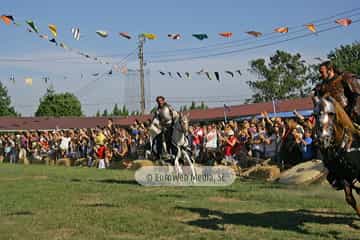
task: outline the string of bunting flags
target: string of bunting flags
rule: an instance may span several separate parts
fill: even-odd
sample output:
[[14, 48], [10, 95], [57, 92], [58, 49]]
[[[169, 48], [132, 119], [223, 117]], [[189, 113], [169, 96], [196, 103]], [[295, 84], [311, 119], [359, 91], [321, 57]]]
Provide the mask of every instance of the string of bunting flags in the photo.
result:
[[[90, 74], [89, 76], [94, 77], [98, 77], [102, 75], [106, 75], [110, 76], [113, 74], [113, 70], [112, 69], [102, 74], [98, 72]], [[31, 86], [33, 83], [33, 78], [31, 77], [25, 77], [24, 80], [25, 84]], [[41, 77], [41, 79], [46, 85], [50, 81], [50, 77], [48, 76], [45, 76]], [[13, 75], [12, 74], [9, 78], [10, 82], [12, 82], [14, 85], [16, 81], [16, 79], [14, 75]], [[83, 79], [85, 74], [81, 73], [80, 76], [81, 79]], [[62, 76], [63, 79], [67, 79], [69, 77], [67, 76]], [[127, 72], [123, 74], [127, 74], [128, 70], [125, 71]]]
[[[243, 75], [242, 71], [238, 69], [233, 71], [229, 70], [210, 72], [211, 71], [206, 71], [203, 69], [199, 71], [194, 73], [199, 76], [203, 75], [207, 77], [208, 80], [212, 80], [215, 79], [220, 82], [222, 72], [226, 76], [233, 78], [237, 76], [241, 77]], [[191, 79], [192, 73], [188, 72], [167, 72], [162, 70], [158, 70], [159, 74], [163, 76], [167, 76], [171, 78], [175, 78], [173, 77], [176, 76], [181, 79]], [[326, 60], [320, 57], [314, 57], [313, 59], [317, 61], [322, 62]], [[302, 61], [305, 62], [305, 60]]]
[[[200, 71], [194, 73], [200, 76], [202, 75], [206, 76], [208, 80], [212, 80], [215, 79], [220, 82], [221, 77], [221, 73], [223, 73], [232, 78], [236, 77], [236, 73], [238, 76], [242, 76], [242, 74], [241, 70], [237, 70], [233, 71], [227, 70], [222, 72], [218, 71], [212, 72], [203, 70], [202, 68]], [[188, 72], [183, 72], [185, 73], [179, 72], [174, 72], [176, 73], [171, 72], [159, 71], [159, 74], [163, 76], [168, 76], [172, 79], [175, 75], [175, 73], [177, 77], [181, 79], [191, 79], [192, 73]]]
[[[2, 21], [7, 25], [13, 24], [18, 26], [22, 24], [15, 22], [13, 15], [1, 15]], [[337, 24], [346, 27], [352, 24], [352, 19], [348, 18], [339, 18], [333, 22]], [[27, 31], [32, 32], [39, 33], [39, 30], [35, 24], [33, 20], [27, 20], [26, 23], [28, 26]], [[272, 31], [283, 34], [291, 32], [291, 29], [287, 26], [279, 26]], [[81, 36], [80, 29], [79, 27], [73, 27], [71, 30], [72, 35], [75, 40], [80, 40]], [[191, 36], [201, 41], [209, 38], [209, 35], [206, 33], [195, 33], [191, 35]], [[50, 39], [55, 43], [57, 41], [52, 39], [57, 38], [57, 27], [53, 24], [49, 24], [48, 27], [54, 38]], [[139, 33], [144, 37], [149, 40], [153, 40], [158, 39], [157, 34], [153, 33]], [[95, 32], [98, 36], [102, 38], [106, 38], [110, 36], [109, 32], [105, 30], [96, 30]], [[179, 33], [170, 33], [166, 36], [172, 40], [179, 40], [184, 37]], [[234, 32], [220, 32], [216, 35], [222, 38], [230, 38], [234, 36]], [[316, 24], [312, 23], [308, 23], [303, 26], [315, 34], [317, 30]], [[262, 32], [252, 30], [244, 32], [249, 35], [257, 38], [262, 36], [263, 34]], [[134, 38], [130, 33], [126, 32], [119, 32], [118, 35], [124, 39], [130, 40]]]
[[[48, 34], [40, 33], [39, 29], [33, 20], [26, 20], [25, 23], [26, 31], [31, 33], [35, 33], [40, 39], [46, 40], [55, 45], [67, 51], [75, 53], [87, 59], [89, 59], [101, 64], [106, 65], [112, 65], [110, 70], [108, 72], [109, 75], [111, 75], [113, 70], [120, 73], [127, 74], [127, 70], [126, 65], [113, 64], [106, 60], [96, 56], [93, 56], [82, 51], [71, 47], [63, 42], [58, 40], [58, 32], [56, 24], [48, 24], [48, 29], [52, 35], [50, 37]], [[11, 15], [1, 15], [1, 19], [7, 26], [12, 24], [18, 27], [22, 26], [22, 24], [15, 21], [15, 18]], [[71, 30], [72, 35], [75, 40], [80, 40], [80, 29], [77, 27], [73, 27]], [[104, 38], [108, 36], [107, 31], [99, 30], [95, 32], [100, 36]], [[24, 81], [29, 83], [28, 86], [33, 81]]]
[[[195, 75], [202, 76], [200, 75], [206, 76], [207, 80], [211, 80], [215, 79], [220, 82], [221, 78], [221, 74], [225, 73], [224, 74], [225, 76], [233, 78], [237, 76], [240, 77], [243, 75], [241, 70], [235, 70], [231, 71], [231, 70], [218, 71], [212, 72], [201, 69], [201, 70], [194, 73], [186, 72], [168, 72], [160, 70], [158, 71], [160, 75], [165, 76], [167, 76], [171, 78], [177, 77], [181, 79], [191, 79], [192, 75], [197, 74]], [[110, 71], [105, 73], [101, 74], [98, 72], [90, 74], [91, 77], [98, 77], [102, 75], [112, 75], [113, 71], [111, 69]], [[32, 85], [32, 78], [28, 77], [26, 77], [27, 78], [24, 78], [26, 86], [27, 85]], [[50, 77], [46, 76], [41, 78], [45, 83], [46, 84], [50, 81]], [[313, 59], [317, 61], [322, 62], [326, 60], [320, 57], [314, 57]], [[122, 70], [123, 74], [127, 74], [130, 71], [135, 71], [132, 69], [127, 69], [127, 68]], [[11, 75], [9, 79], [11, 82], [15, 84], [15, 76]], [[84, 74], [82, 73], [80, 74], [82, 80], [84, 78]], [[67, 79], [67, 76], [64, 76], [64, 79]]]

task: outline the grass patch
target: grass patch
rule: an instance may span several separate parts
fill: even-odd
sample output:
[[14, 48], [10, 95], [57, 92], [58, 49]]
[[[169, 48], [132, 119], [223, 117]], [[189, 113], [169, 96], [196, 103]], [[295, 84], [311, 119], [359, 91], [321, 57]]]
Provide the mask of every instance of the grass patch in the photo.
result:
[[134, 172], [129, 170], [104, 170], [84, 168], [72, 168], [29, 165], [31, 166], [0, 164], [0, 239], [152, 239], [355, 239], [360, 239], [360, 221], [346, 203], [342, 192], [336, 192], [326, 185], [293, 187], [274, 183], [239, 180], [229, 187], [142, 187], [133, 180]]

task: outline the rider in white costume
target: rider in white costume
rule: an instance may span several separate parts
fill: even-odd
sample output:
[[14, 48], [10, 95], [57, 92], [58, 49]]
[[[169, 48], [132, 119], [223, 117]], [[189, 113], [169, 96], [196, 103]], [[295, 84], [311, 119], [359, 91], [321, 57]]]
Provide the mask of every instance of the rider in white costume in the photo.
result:
[[163, 96], [159, 96], [155, 99], [158, 105], [157, 109], [155, 113], [154, 120], [157, 119], [161, 129], [161, 134], [159, 138], [160, 142], [160, 147], [158, 144], [158, 152], [161, 148], [162, 157], [164, 158], [168, 158], [170, 153], [174, 154], [172, 151], [172, 144], [171, 140], [173, 129], [173, 125], [175, 121], [179, 118], [179, 114], [174, 110], [172, 106], [168, 104]]

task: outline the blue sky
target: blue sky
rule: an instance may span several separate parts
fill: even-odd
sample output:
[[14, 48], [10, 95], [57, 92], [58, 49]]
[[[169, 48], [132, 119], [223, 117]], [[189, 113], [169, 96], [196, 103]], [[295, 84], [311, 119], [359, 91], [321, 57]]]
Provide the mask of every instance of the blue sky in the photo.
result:
[[[204, 47], [214, 44], [225, 44], [230, 41], [239, 40], [248, 38], [244, 32], [251, 30], [269, 33], [276, 27], [289, 26], [298, 26], [342, 12], [360, 7], [359, 1], [351, 0], [287, 1], [283, 0], [271, 1], [261, 0], [245, 1], [233, 0], [211, 1], [200, 0], [194, 1], [187, 0], [119, 1], [114, 0], [92, 1], [79, 0], [75, 1], [64, 0], [59, 2], [41, 0], [35, 1], [12, 1], [2, 2], [0, 14], [12, 14], [19, 23], [29, 19], [34, 20], [42, 33], [49, 34], [47, 24], [57, 24], [59, 34], [58, 39], [70, 46], [95, 56], [116, 55], [105, 59], [113, 63], [120, 61], [124, 56], [135, 49], [137, 45], [136, 39], [128, 41], [119, 37], [117, 33], [124, 30], [135, 36], [142, 32], [149, 32], [158, 34], [158, 40], [145, 42], [145, 58], [149, 72], [147, 76], [149, 101], [158, 94], [165, 95], [175, 106], [204, 98], [211, 106], [227, 104], [239, 104], [251, 94], [245, 82], [256, 77], [246, 73], [250, 59], [267, 58], [278, 48], [295, 53], [299, 52], [311, 63], [316, 56], [324, 57], [331, 49], [359, 40], [360, 24], [356, 23], [347, 28], [343, 28], [269, 47], [240, 52], [238, 54], [177, 62], [151, 63], [157, 59], [151, 56], [160, 51]], [[111, 108], [115, 102], [119, 104], [132, 102], [124, 96], [131, 96], [128, 91], [133, 85], [130, 81], [137, 81], [136, 77], [130, 77], [117, 73], [95, 82], [92, 73], [109, 71], [109, 66], [94, 63], [75, 54], [56, 47], [26, 31], [24, 27], [7, 26], [1, 22], [0, 29], [2, 43], [0, 47], [0, 79], [7, 87], [16, 109], [24, 115], [28, 116], [33, 114], [39, 101], [48, 86], [41, 78], [47, 75], [57, 91], [68, 91], [76, 93], [83, 104], [84, 112], [88, 115], [94, 115], [97, 109]], [[242, 69], [245, 74], [234, 79], [223, 77], [220, 83], [195, 76], [189, 80], [161, 76], [157, 70], [170, 71], [195, 72], [201, 69], [208, 71], [220, 71]], [[171, 57], [184, 57], [222, 52], [220, 50], [204, 50], [175, 55]], [[264, 43], [260, 39], [244, 42], [243, 48], [240, 41], [236, 47], [230, 47], [225, 50], [239, 49]], [[79, 27], [83, 36], [80, 41], [72, 40], [70, 29], [75, 26]], [[201, 42], [190, 36], [194, 33], [207, 33], [210, 38]], [[234, 33], [232, 40], [222, 39], [216, 34], [223, 31], [230, 31]], [[167, 38], [167, 33], [180, 33], [183, 38], [178, 41], [172, 41]], [[135, 54], [128, 59], [127, 66], [135, 69], [138, 65]], [[110, 34], [108, 38], [102, 39], [95, 34], [95, 30], [107, 30]], [[23, 77], [33, 77], [33, 86], [25, 86]], [[17, 59], [31, 59], [31, 62], [8, 62], [6, 58]], [[354, 20], [360, 18], [360, 9], [352, 16]], [[15, 85], [8, 80], [11, 75], [15, 75]], [[65, 58], [61, 61], [54, 61], [59, 58]], [[163, 54], [160, 59], [167, 59]]]

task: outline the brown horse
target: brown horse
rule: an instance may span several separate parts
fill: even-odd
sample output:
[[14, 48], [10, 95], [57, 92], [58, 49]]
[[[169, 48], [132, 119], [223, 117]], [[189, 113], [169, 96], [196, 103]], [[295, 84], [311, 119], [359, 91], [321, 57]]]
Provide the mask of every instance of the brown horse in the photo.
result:
[[345, 193], [345, 198], [348, 204], [352, 206], [356, 212], [359, 217], [360, 215], [360, 207], [357, 203], [353, 195], [353, 189], [360, 195], [360, 189], [354, 186], [355, 182], [360, 180], [360, 143], [359, 139], [360, 133], [354, 126], [350, 118], [337, 101], [330, 97], [315, 100], [315, 114], [317, 115], [316, 128], [316, 136], [323, 159], [324, 165], [328, 168], [329, 172], [327, 179], [331, 184], [339, 190], [343, 189]]

